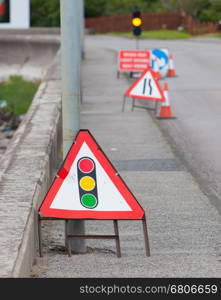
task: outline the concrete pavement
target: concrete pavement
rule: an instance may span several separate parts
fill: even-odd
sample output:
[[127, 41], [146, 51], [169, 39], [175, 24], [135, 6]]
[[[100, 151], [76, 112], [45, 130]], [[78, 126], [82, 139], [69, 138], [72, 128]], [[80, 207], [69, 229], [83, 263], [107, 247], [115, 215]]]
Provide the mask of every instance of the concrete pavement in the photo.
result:
[[[63, 252], [52, 251], [56, 249], [61, 249], [64, 244], [63, 222], [45, 222], [43, 238], [44, 242], [44, 255], [43, 259], [38, 258], [32, 272], [32, 277], [221, 277], [220, 249], [221, 223], [221, 218], [218, 212], [208, 199], [201, 191], [194, 179], [178, 159], [174, 155], [165, 137], [147, 111], [138, 109], [133, 112], [130, 111], [130, 100], [128, 100], [125, 112], [121, 113], [122, 97], [129, 84], [128, 80], [124, 77], [116, 79], [116, 53], [96, 43], [97, 37], [87, 39], [86, 47], [87, 57], [83, 67], [83, 81], [84, 97], [81, 114], [81, 127], [89, 129], [92, 133], [109, 158], [114, 164], [145, 210], [147, 215], [151, 250], [152, 255], [149, 259], [145, 255], [141, 221], [120, 221], [119, 227], [121, 240], [122, 258], [117, 258], [115, 254], [115, 245], [113, 241], [97, 240], [87, 240], [88, 253], [83, 255], [74, 255], [70, 258]], [[86, 221], [86, 233], [107, 234], [113, 232], [112, 221]], [[176, 126], [177, 120], [170, 120], [172, 126]]]

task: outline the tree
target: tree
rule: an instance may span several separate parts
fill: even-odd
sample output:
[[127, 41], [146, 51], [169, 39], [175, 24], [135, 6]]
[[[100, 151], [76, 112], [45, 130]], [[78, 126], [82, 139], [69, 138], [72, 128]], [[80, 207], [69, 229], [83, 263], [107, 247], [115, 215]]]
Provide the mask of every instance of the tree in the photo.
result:
[[85, 6], [85, 14], [86, 18], [89, 17], [95, 17], [104, 15], [106, 7], [107, 0], [84, 0]]
[[192, 16], [195, 18], [199, 16], [203, 10], [208, 8], [211, 4], [211, 0], [161, 0], [162, 5], [169, 10], [176, 11], [178, 11]]
[[[161, 8], [160, 0], [84, 0], [85, 6], [85, 17], [94, 17], [106, 15], [114, 15], [118, 14], [131, 13], [132, 8], [136, 5], [140, 8], [142, 12], [149, 11], [155, 11]], [[56, 26], [60, 26], [60, 0], [31, 0], [31, 26], [41, 26], [45, 27]], [[69, 0], [67, 1], [73, 1]]]
[[212, 22], [217, 22], [221, 20], [221, 0], [210, 0], [211, 5], [207, 8], [202, 11], [199, 17], [199, 20], [203, 22], [214, 21]]
[[110, 0], [106, 2], [106, 15], [123, 14], [127, 13], [131, 13], [132, 10], [134, 6], [137, 6], [143, 12], [154, 11], [159, 10], [160, 6], [161, 8], [160, 1], [158, 0], [114, 0]]
[[203, 9], [208, 8], [210, 5], [210, 0], [178, 0], [178, 4], [180, 8], [181, 11], [186, 13], [187, 14], [191, 15], [196, 18], [197, 17], [199, 16]]
[[161, 3], [164, 8], [169, 11], [173, 11], [176, 12], [180, 10], [178, 2], [178, 0], [161, 0]]
[[[85, 0], [85, 17], [93, 17], [105, 15], [130, 14], [134, 6], [138, 6], [141, 12], [168, 11], [186, 13], [202, 21], [217, 21], [221, 20], [221, 0]], [[38, 26], [47, 27], [54, 26], [60, 26], [60, 0], [31, 0], [31, 26]]]
[[60, 0], [31, 0], [31, 25], [33, 26], [52, 27], [60, 26]]

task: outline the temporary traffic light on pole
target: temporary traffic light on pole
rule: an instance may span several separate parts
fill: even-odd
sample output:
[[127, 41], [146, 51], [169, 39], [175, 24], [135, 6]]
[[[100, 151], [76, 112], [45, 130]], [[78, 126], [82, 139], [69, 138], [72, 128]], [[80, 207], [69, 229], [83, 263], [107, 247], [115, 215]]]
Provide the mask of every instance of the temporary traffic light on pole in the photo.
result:
[[142, 22], [141, 13], [138, 7], [134, 7], [132, 14], [132, 18], [131, 22], [133, 27], [133, 34], [136, 36], [140, 36], [142, 31], [141, 28]]

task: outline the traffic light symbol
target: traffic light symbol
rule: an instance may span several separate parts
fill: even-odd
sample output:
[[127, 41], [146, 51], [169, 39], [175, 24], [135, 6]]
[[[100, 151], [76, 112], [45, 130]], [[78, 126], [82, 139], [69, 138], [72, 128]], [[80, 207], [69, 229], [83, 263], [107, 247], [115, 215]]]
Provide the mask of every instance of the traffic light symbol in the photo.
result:
[[142, 21], [141, 14], [140, 10], [136, 7], [133, 11], [132, 15], [132, 19], [131, 21], [133, 28], [133, 33], [136, 37], [137, 36], [141, 35], [142, 30], [141, 29]]
[[97, 182], [96, 177], [96, 167], [94, 162], [91, 158], [87, 157], [83, 157], [78, 160], [77, 167], [79, 192], [81, 204], [86, 208], [90, 209], [94, 209], [98, 204]]

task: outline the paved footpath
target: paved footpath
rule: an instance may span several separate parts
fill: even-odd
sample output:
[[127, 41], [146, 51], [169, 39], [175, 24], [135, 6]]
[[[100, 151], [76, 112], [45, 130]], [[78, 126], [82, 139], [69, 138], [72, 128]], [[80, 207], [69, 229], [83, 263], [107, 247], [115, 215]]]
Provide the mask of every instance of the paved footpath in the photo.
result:
[[[221, 277], [221, 217], [205, 195], [200, 190], [194, 179], [174, 155], [167, 141], [157, 125], [158, 121], [154, 120], [146, 110], [137, 109], [132, 113], [129, 99], [125, 111], [121, 113], [122, 96], [129, 85], [128, 81], [123, 75], [120, 79], [116, 79], [116, 52], [99, 47], [98, 48], [91, 38], [86, 44], [87, 59], [84, 63], [83, 74], [84, 101], [81, 114], [81, 127], [89, 129], [135, 195], [147, 213], [151, 251], [151, 257], [146, 257], [144, 247], [142, 225], [140, 221], [120, 221], [119, 226], [121, 241], [122, 258], [116, 258], [114, 241], [92, 240], [87, 240], [88, 253], [83, 255], [74, 255], [70, 258], [63, 252], [52, 251], [64, 245], [63, 222], [47, 222], [44, 226], [44, 259], [37, 258], [37, 263], [34, 267], [32, 276], [37, 277], [180, 277]], [[113, 234], [112, 221], [86, 221], [86, 233], [107, 234]]]

